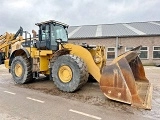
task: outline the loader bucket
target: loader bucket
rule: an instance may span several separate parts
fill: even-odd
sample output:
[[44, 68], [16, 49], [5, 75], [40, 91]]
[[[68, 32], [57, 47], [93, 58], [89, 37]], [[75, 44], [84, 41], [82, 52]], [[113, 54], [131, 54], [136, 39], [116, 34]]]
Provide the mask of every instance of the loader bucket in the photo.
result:
[[134, 50], [125, 53], [114, 59], [112, 63], [108, 66], [105, 66], [102, 71], [102, 75], [100, 79], [100, 85], [101, 89], [106, 97], [113, 100], [119, 101], [125, 103], [131, 104], [133, 106], [146, 109], [151, 109], [151, 104], [152, 90], [152, 86], [151, 84], [145, 76], [145, 74], [143, 66], [136, 50], [134, 52]]

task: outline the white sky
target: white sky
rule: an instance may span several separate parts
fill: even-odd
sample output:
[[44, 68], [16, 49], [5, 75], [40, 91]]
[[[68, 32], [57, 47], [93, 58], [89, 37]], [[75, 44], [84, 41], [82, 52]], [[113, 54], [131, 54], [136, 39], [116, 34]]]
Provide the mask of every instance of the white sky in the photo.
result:
[[160, 21], [160, 0], [0, 0], [0, 34], [2, 34], [6, 32], [6, 31], [11, 32], [16, 32], [19, 28], [19, 26], [22, 26], [24, 30], [31, 32], [32, 29], [37, 29], [39, 28], [35, 26], [35, 22], [36, 23], [49, 20], [55, 20], [66, 23], [67, 24], [71, 26], [87, 25], [100, 24], [125, 23], [132, 22], [155, 21]]

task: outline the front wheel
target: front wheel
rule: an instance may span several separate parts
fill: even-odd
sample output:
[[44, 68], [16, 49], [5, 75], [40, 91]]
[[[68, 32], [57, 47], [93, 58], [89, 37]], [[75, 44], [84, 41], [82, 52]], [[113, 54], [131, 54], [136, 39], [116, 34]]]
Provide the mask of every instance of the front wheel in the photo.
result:
[[53, 64], [52, 69], [52, 74], [53, 80], [56, 86], [61, 90], [67, 92], [73, 92], [81, 87], [87, 82], [88, 78], [88, 72], [87, 67], [83, 60], [79, 57], [74, 55], [63, 55], [59, 57], [58, 58]]
[[13, 60], [11, 64], [11, 72], [13, 80], [18, 84], [23, 84], [31, 81], [33, 77], [31, 67], [31, 63], [27, 57], [25, 56], [16, 56]]

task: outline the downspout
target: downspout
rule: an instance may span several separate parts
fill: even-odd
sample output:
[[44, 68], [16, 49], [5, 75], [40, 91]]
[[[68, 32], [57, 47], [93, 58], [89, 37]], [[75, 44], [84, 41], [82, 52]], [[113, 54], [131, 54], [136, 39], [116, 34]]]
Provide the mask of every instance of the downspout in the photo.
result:
[[118, 57], [118, 50], [119, 42], [118, 37], [116, 37], [116, 41], [115, 52], [115, 58]]

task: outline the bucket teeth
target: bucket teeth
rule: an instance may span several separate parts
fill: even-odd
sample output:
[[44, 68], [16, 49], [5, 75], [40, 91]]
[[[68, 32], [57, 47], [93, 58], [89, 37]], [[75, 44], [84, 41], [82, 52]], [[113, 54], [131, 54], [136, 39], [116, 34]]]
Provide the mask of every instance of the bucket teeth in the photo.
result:
[[100, 81], [100, 86], [102, 90], [104, 93], [104, 95], [110, 99], [118, 101], [125, 103], [132, 104], [130, 105], [134, 106], [146, 109], [151, 109], [151, 102], [152, 90], [152, 86], [149, 82], [147, 78], [146, 79], [145, 74], [143, 66], [136, 52], [132, 51], [130, 51], [117, 58], [108, 66], [104, 67], [102, 71], [102, 75]]

